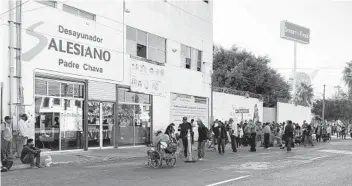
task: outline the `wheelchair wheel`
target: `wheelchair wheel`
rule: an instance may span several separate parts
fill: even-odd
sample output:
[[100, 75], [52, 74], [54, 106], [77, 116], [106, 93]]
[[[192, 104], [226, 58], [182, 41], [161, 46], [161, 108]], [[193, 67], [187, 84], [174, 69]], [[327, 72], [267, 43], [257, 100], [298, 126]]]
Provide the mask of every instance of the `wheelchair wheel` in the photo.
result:
[[172, 158], [166, 160], [166, 165], [170, 167], [174, 167], [174, 166], [176, 163], [176, 157], [172, 157]]
[[149, 165], [154, 168], [158, 168], [162, 166], [162, 158], [160, 153], [156, 151], [154, 151], [148, 156], [150, 156], [150, 160]]

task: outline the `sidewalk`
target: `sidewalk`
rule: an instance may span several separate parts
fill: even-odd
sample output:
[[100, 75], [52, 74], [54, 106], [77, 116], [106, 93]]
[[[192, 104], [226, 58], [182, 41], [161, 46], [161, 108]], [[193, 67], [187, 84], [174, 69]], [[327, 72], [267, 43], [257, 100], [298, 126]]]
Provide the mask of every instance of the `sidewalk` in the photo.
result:
[[[41, 157], [41, 164], [47, 156], [51, 156], [52, 160], [51, 166], [56, 166], [68, 164], [90, 163], [94, 163], [108, 161], [118, 161], [138, 159], [146, 158], [147, 151], [151, 147], [141, 146], [134, 147], [120, 147], [116, 149], [97, 149], [85, 151], [78, 151], [56, 152], [42, 152]], [[29, 165], [25, 165], [18, 159], [14, 159], [14, 164], [11, 170], [25, 169], [30, 167]]]

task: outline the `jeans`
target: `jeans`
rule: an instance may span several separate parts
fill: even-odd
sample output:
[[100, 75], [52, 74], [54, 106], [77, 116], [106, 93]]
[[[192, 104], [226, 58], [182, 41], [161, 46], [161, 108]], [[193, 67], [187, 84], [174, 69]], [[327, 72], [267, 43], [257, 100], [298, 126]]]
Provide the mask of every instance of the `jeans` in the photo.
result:
[[4, 161], [10, 158], [11, 158], [11, 141], [8, 141], [2, 138], [1, 139], [1, 161]]
[[218, 139], [218, 150], [219, 154], [223, 153], [224, 155], [225, 151], [225, 139]]
[[198, 158], [204, 158], [205, 154], [205, 145], [206, 141], [205, 140], [200, 142], [198, 140]]
[[238, 149], [241, 144], [241, 138], [240, 137], [236, 137], [236, 146]]
[[236, 149], [237, 144], [236, 141], [237, 143], [236, 138], [234, 135], [231, 135], [231, 145], [233, 152], [237, 152], [237, 147]]
[[[36, 165], [39, 166], [40, 164], [40, 152], [39, 152], [35, 154], [28, 154], [22, 159], [22, 163], [25, 164], [30, 164], [32, 166]], [[34, 160], [36, 161], [34, 165]]]
[[270, 140], [270, 134], [269, 133], [265, 133], [264, 136], [264, 147], [265, 149], [269, 148]]
[[188, 152], [188, 139], [186, 138], [184, 139], [182, 139], [184, 151], [184, 156], [186, 159]]
[[250, 147], [250, 151], [255, 152], [256, 150], [256, 133], [251, 133], [250, 143], [251, 149]]
[[286, 142], [287, 151], [291, 151], [292, 141], [292, 137], [287, 137]]
[[310, 135], [306, 135], [305, 138], [304, 142], [304, 146], [306, 146], [307, 143], [313, 144], [311, 145], [314, 146], [312, 139], [312, 136]]

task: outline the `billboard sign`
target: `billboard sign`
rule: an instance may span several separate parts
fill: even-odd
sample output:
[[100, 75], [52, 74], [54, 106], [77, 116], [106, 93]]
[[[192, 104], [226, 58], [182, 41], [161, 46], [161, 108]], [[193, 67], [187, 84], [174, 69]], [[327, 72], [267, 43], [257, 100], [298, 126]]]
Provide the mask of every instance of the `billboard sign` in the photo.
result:
[[310, 29], [306, 28], [302, 26], [298, 25], [285, 21], [281, 21], [281, 33], [280, 31], [281, 38], [298, 42], [304, 44], [309, 44], [310, 40]]
[[237, 109], [236, 108], [235, 113], [239, 114], [240, 113], [249, 113], [250, 112], [249, 109]]

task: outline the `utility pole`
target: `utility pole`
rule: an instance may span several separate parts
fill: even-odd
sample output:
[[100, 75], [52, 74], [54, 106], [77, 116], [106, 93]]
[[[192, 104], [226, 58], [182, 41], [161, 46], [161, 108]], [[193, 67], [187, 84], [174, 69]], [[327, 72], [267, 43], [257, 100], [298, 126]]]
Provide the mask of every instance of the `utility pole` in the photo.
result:
[[336, 98], [339, 99], [340, 97], [341, 90], [341, 86], [338, 85], [338, 86], [333, 87], [337, 89], [337, 93]]
[[324, 124], [325, 118], [325, 89], [326, 85], [324, 83], [323, 94], [323, 98], [322, 113], [322, 118]]

